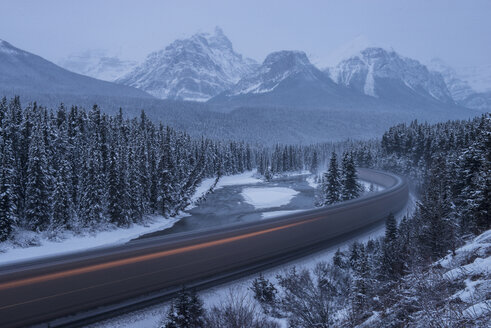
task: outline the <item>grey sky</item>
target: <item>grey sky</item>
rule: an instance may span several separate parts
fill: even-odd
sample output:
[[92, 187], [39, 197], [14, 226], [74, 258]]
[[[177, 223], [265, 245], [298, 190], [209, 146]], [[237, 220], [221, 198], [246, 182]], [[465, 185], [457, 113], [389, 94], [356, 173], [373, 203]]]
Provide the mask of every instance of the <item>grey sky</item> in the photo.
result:
[[350, 48], [350, 43], [375, 44], [389, 46], [404, 55], [425, 61], [437, 56], [455, 66], [491, 64], [491, 1], [479, 0], [460, 1], [426, 0], [397, 1], [393, 0], [281, 1], [252, 0], [242, 1], [223, 0], [211, 1], [93, 0], [0, 0], [0, 37], [16, 46], [55, 61], [70, 54], [88, 49], [107, 49], [127, 59], [143, 59], [149, 52], [163, 48], [175, 39], [189, 36], [198, 31], [212, 31], [216, 25], [222, 27], [238, 52], [260, 61], [271, 51], [286, 49], [302, 49], [320, 66], [332, 63], [341, 49]]

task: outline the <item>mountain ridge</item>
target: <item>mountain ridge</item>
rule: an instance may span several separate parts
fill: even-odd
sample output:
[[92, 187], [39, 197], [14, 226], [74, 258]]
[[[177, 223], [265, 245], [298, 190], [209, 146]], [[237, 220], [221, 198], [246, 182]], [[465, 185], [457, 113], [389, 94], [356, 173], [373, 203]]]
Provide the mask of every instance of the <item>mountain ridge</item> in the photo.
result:
[[256, 67], [257, 63], [251, 59], [245, 58], [233, 50], [232, 43], [225, 35], [218, 26], [213, 34], [203, 33], [197, 33], [189, 38], [176, 40], [163, 49], [149, 54], [145, 61], [129, 73], [115, 82], [139, 88], [159, 98], [166, 99], [177, 99], [199, 101], [205, 101], [229, 88], [243, 76], [251, 72]]
[[153, 97], [142, 90], [92, 78], [87, 76], [78, 74], [67, 70], [39, 56], [15, 47], [6, 41], [0, 39], [0, 91], [8, 95], [19, 94], [17, 95], [34, 94], [68, 95], [85, 96], [104, 96], [128, 98], [142, 98], [151, 99]]

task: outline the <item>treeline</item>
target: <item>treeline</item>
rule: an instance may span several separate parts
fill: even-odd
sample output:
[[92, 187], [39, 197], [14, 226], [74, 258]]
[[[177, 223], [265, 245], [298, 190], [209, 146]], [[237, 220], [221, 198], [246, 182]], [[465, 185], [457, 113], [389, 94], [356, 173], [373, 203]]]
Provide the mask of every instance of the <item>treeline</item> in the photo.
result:
[[318, 265], [314, 271], [294, 269], [277, 277], [278, 283], [274, 284], [261, 276], [255, 280], [252, 287], [256, 298], [262, 305], [265, 311], [275, 317], [287, 318], [291, 327], [310, 327], [357, 326], [378, 312], [372, 324], [381, 327], [396, 327], [417, 326], [422, 323], [426, 326], [438, 326], [443, 320], [448, 327], [478, 326], [482, 323], [478, 317], [475, 321], [461, 315], [466, 305], [444, 301], [459, 289], [458, 284], [432, 273], [428, 266], [463, 244], [470, 237], [491, 228], [490, 212], [491, 194], [491, 118], [488, 114], [470, 121], [449, 122], [433, 125], [413, 123], [409, 125], [402, 124], [390, 129], [382, 139], [376, 164], [386, 169], [422, 178], [419, 201], [413, 217], [404, 219], [398, 224], [393, 216], [387, 217], [385, 237], [365, 243], [354, 243], [346, 253], [338, 250], [331, 263]]
[[158, 214], [168, 217], [176, 214], [190, 204], [191, 198], [197, 186], [204, 178], [238, 173], [255, 168], [255, 153], [248, 145], [238, 142], [222, 143], [203, 138], [197, 139], [168, 127], [152, 123], [142, 110], [140, 118], [125, 119], [121, 112], [113, 116], [103, 114], [96, 105], [88, 111], [74, 106], [68, 109], [62, 105], [55, 110], [39, 107], [34, 103], [22, 108], [19, 97], [8, 100], [4, 97], [0, 102], [0, 241], [7, 240], [15, 227], [37, 231], [66, 229], [95, 228], [108, 222], [121, 226], [141, 221], [144, 215]]
[[[342, 156], [366, 165], [400, 173], [415, 179], [419, 188], [419, 200], [415, 213], [398, 223], [392, 214], [386, 220], [386, 231], [384, 237], [364, 243], [355, 242], [345, 251], [338, 250], [331, 261], [318, 264], [313, 270], [293, 268], [276, 276], [275, 283], [261, 275], [253, 281], [251, 288], [255, 299], [262, 309], [249, 310], [248, 316], [260, 318], [266, 327], [276, 327], [277, 323], [271, 319], [286, 319], [290, 327], [353, 327], [358, 326], [401, 327], [482, 327], [489, 323], [489, 315], [470, 317], [463, 314], [469, 304], [452, 298], [455, 293], [465, 287], [462, 281], [445, 278], [434, 262], [455, 250], [471, 237], [491, 228], [490, 212], [491, 194], [491, 118], [488, 113], [481, 117], [466, 121], [455, 121], [432, 125], [414, 122], [408, 125], [402, 124], [394, 127], [385, 133], [378, 146], [371, 143], [352, 143], [347, 155]], [[175, 300], [164, 323], [164, 327], [206, 327], [206, 318], [220, 309], [207, 312], [201, 308], [204, 325], [181, 325], [182, 320], [192, 314], [183, 310], [198, 304], [180, 298]], [[222, 318], [232, 325], [247, 311], [230, 305]], [[335, 176], [332, 172], [336, 158], [336, 154], [331, 158], [332, 164], [327, 176]], [[178, 321], [171, 313], [180, 315]]]

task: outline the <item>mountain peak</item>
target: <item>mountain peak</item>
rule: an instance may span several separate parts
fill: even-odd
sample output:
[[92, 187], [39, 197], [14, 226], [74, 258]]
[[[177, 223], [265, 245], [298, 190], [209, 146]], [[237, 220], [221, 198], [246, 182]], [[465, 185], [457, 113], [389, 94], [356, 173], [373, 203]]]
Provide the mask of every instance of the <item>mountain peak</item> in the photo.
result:
[[232, 96], [262, 94], [270, 93], [290, 83], [295, 83], [305, 85], [309, 84], [311, 86], [317, 83], [321, 86], [329, 83], [334, 84], [328, 77], [311, 64], [305, 52], [292, 50], [275, 51], [268, 55], [261, 66], [253, 73], [240, 80], [225, 96], [228, 97]]
[[22, 53], [23, 52], [6, 41], [1, 39], [0, 40], [0, 53], [2, 53], [10, 55], [14, 55]]
[[410, 58], [403, 57], [393, 50], [389, 50], [379, 47], [370, 47], [363, 50], [357, 55], [351, 57], [341, 62], [334, 68], [329, 70], [330, 77], [336, 82], [374, 97], [390, 98], [399, 97], [412, 97], [417, 96], [446, 103], [453, 103], [453, 100], [446, 86], [442, 76], [438, 73], [429, 71], [427, 67], [422, 64], [418, 61]]
[[294, 66], [295, 65], [311, 65], [311, 64], [304, 51], [290, 50], [283, 50], [281, 51], [277, 51], [272, 53], [268, 55], [264, 61], [264, 65], [271, 65], [276, 63], [281, 62]]
[[228, 40], [228, 39], [224, 33], [222, 28], [218, 26], [216, 26], [214, 30], [214, 36], [217, 38], [224, 38]]
[[159, 98], [181, 99], [186, 100], [204, 101], [229, 88], [247, 74], [257, 67], [257, 63], [240, 55], [233, 50], [232, 44], [220, 27], [216, 27], [214, 33], [197, 33], [187, 39], [176, 40], [162, 50], [153, 53], [148, 56], [144, 63], [117, 81], [120, 83], [140, 88]]
[[464, 80], [458, 75], [456, 71], [441, 59], [439, 58], [432, 58], [428, 64], [429, 69], [436, 72], [440, 73], [442, 76], [452, 97], [455, 101], [460, 102], [464, 100], [475, 92], [471, 87], [468, 82]]

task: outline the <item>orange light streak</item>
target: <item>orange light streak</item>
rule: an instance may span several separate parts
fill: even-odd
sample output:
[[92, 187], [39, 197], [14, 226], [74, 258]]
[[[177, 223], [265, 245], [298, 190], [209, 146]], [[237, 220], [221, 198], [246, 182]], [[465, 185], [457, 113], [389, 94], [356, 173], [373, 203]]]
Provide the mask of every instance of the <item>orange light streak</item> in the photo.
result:
[[85, 267], [47, 274], [35, 277], [18, 280], [0, 284], [0, 290], [9, 289], [48, 281], [93, 272], [136, 263], [164, 257], [211, 247], [249, 238], [289, 228], [317, 220], [319, 218], [314, 218], [304, 221], [298, 222], [254, 232], [241, 235], [198, 244], [150, 254], [137, 256], [125, 259], [117, 260], [105, 263], [90, 265]]

